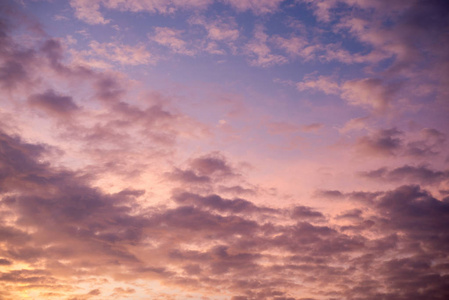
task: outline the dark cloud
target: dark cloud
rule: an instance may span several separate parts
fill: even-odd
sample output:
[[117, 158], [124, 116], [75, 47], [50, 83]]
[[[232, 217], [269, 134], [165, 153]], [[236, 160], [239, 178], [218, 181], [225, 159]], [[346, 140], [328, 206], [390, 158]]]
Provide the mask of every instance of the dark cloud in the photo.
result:
[[437, 130], [430, 128], [425, 128], [419, 132], [419, 139], [407, 143], [405, 150], [405, 155], [413, 156], [418, 158], [423, 157], [433, 156], [437, 155], [445, 149], [446, 135]]
[[392, 182], [407, 182], [409, 183], [414, 182], [422, 185], [429, 184], [437, 184], [441, 182], [445, 181], [449, 179], [449, 171], [436, 171], [429, 168], [425, 166], [418, 166], [418, 167], [406, 165], [405, 166], [392, 169], [385, 168], [381, 168], [373, 171], [365, 172], [360, 173], [363, 177], [380, 180]]
[[[207, 208], [223, 212], [240, 213], [268, 212], [276, 212], [276, 210], [267, 208], [259, 207], [250, 202], [246, 200], [237, 198], [232, 200], [228, 199], [224, 199], [217, 195], [211, 195], [204, 197], [195, 194], [184, 192], [174, 196], [175, 201], [183, 205], [195, 205], [203, 208]], [[311, 214], [315, 213], [311, 210], [307, 211]], [[303, 208], [307, 209], [306, 207]]]
[[[96, 154], [95, 166], [104, 166], [93, 172], [94, 165], [78, 171], [63, 169], [54, 161], [44, 161], [51, 147], [43, 144], [32, 144], [17, 136], [0, 133], [0, 266], [0, 297], [15, 300], [21, 291], [43, 289], [59, 291], [40, 295], [44, 297], [83, 299], [108, 296], [94, 285], [78, 293], [77, 289], [87, 283], [108, 278], [108, 283], [123, 286], [141, 281], [156, 281], [184, 292], [225, 294], [233, 300], [248, 299], [266, 300], [297, 299], [448, 299], [448, 264], [449, 238], [447, 232], [449, 216], [448, 198], [439, 200], [419, 186], [407, 185], [388, 191], [371, 192], [361, 191], [346, 192], [322, 189], [316, 196], [350, 201], [348, 211], [334, 217], [298, 203], [287, 209], [273, 209], [239, 197], [227, 198], [217, 193], [257, 196], [243, 183], [224, 185], [223, 181], [241, 179], [237, 169], [222, 155], [216, 152], [191, 159], [185, 169], [175, 168], [165, 176], [185, 187], [209, 184], [215, 193], [178, 192], [170, 199], [145, 199], [144, 191], [129, 189], [111, 193], [99, 188], [92, 173], [105, 174], [104, 170], [127, 170], [122, 148], [143, 144], [139, 151], [152, 153], [154, 144], [174, 144], [183, 117], [159, 103], [141, 107], [125, 102], [127, 86], [111, 73], [100, 73], [86, 68], [64, 65], [64, 46], [56, 39], [45, 39], [33, 50], [20, 49], [8, 36], [9, 25], [2, 21], [0, 25], [0, 53], [3, 59], [0, 68], [0, 81], [5, 87], [16, 88], [42, 78], [32, 70], [41, 64], [52, 69], [60, 80], [76, 81], [95, 89], [88, 97], [108, 113], [96, 116], [92, 126], [71, 123], [63, 124], [67, 141], [83, 141], [83, 151]], [[428, 157], [444, 151], [445, 135], [433, 129], [424, 129], [418, 139], [411, 141], [399, 130], [393, 128], [376, 131], [357, 141], [358, 150], [363, 154], [386, 156], [402, 155], [417, 157]], [[440, 57], [447, 47], [437, 26], [445, 26], [446, 4], [440, 1], [414, 1], [400, 15], [404, 30], [420, 24], [417, 34], [424, 39], [425, 33], [434, 33], [424, 40], [423, 56], [435, 40], [442, 44]], [[447, 180], [447, 172], [406, 165], [395, 169], [385, 168], [365, 173], [365, 176], [393, 181], [417, 181], [420, 185]], [[31, 105], [55, 114], [66, 115], [79, 109], [80, 98], [49, 91], [28, 97]], [[359, 87], [380, 88], [379, 106], [388, 106], [397, 91], [387, 82], [369, 80], [359, 82]], [[411, 66], [415, 53], [398, 53], [390, 72], [397, 72]], [[117, 298], [137, 295], [138, 284], [132, 288], [115, 288], [111, 296]], [[138, 131], [143, 141], [131, 140], [126, 132], [130, 127]], [[164, 205], [152, 205], [151, 200], [162, 200]], [[408, 42], [402, 33], [398, 36], [400, 42]], [[139, 159], [140, 168], [151, 165]], [[333, 218], [346, 225], [331, 224]], [[319, 129], [318, 123], [308, 129]]]
[[302, 219], [307, 219], [324, 218], [324, 215], [321, 213], [308, 207], [302, 206], [295, 206], [292, 213], [292, 218], [301, 220]]
[[62, 115], [64, 116], [79, 109], [79, 108], [75, 103], [71, 97], [59, 95], [52, 90], [48, 90], [41, 94], [35, 94], [30, 96], [28, 100], [31, 105], [38, 108], [46, 111], [51, 114]]
[[189, 184], [194, 183], [207, 183], [211, 181], [210, 177], [203, 175], [197, 175], [194, 171], [190, 170], [181, 170], [176, 168], [171, 172], [166, 174], [167, 177], [172, 180], [179, 181], [183, 183]]
[[14, 271], [0, 273], [0, 281], [20, 283], [46, 283], [46, 282], [50, 283], [54, 281], [54, 279], [47, 277], [48, 272], [43, 270], [12, 270]]
[[96, 78], [94, 86], [96, 90], [96, 96], [98, 100], [104, 101], [110, 105], [115, 104], [122, 108], [124, 107], [117, 103], [124, 94], [125, 90], [113, 76], [103, 75]]
[[2, 83], [2, 87], [8, 89], [17, 87], [21, 83], [29, 81], [29, 76], [23, 64], [18, 61], [14, 60], [10, 60], [3, 63], [0, 67], [0, 82]]
[[341, 192], [337, 190], [319, 190], [315, 192], [314, 196], [316, 197], [320, 197], [334, 199], [339, 199], [344, 197], [344, 194]]
[[9, 260], [5, 259], [1, 258], [3, 259], [0, 259], [0, 265], [10, 265], [13, 263]]
[[[426, 128], [421, 130], [415, 134], [408, 133], [408, 134], [395, 128], [378, 130], [366, 136], [358, 138], [355, 144], [355, 148], [358, 153], [364, 155], [383, 157], [403, 156], [404, 157], [425, 158], [435, 156], [443, 152], [446, 139], [444, 134], [434, 129]], [[409, 137], [413, 135], [413, 140]]]
[[[404, 299], [417, 296], [429, 299], [444, 299], [448, 278], [444, 273], [447, 268], [448, 237], [445, 230], [449, 225], [449, 207], [447, 201], [438, 200], [417, 186], [404, 186], [391, 191], [374, 193], [360, 192], [344, 193], [333, 191], [333, 196], [369, 199], [372, 206], [370, 214], [354, 208], [337, 217], [349, 221], [352, 225], [341, 227], [329, 224], [322, 213], [309, 207], [298, 205], [290, 209], [270, 209], [243, 199], [227, 199], [217, 195], [202, 196], [197, 194], [184, 192], [176, 194], [171, 207], [158, 206], [143, 208], [134, 199], [144, 196], [143, 191], [126, 190], [110, 195], [90, 186], [88, 179], [70, 171], [55, 170], [50, 164], [37, 161], [46, 147], [32, 145], [3, 134], [1, 151], [9, 155], [1, 157], [3, 176], [1, 209], [9, 211], [17, 217], [11, 225], [2, 227], [3, 247], [1, 251], [3, 266], [10, 266], [18, 262], [44, 264], [45, 270], [4, 271], [0, 276], [1, 287], [15, 290], [17, 282], [28, 286], [63, 285], [64, 281], [58, 274], [70, 274], [80, 276], [109, 276], [113, 274], [129, 283], [137, 279], [158, 280], [181, 289], [225, 289], [231, 296], [252, 299], [294, 299], [303, 290], [319, 299], [330, 295], [309, 288], [299, 282], [319, 284], [326, 290], [332, 290], [334, 299]], [[116, 288], [111, 297], [134, 294], [134, 289]], [[103, 295], [97, 288], [82, 294], [70, 294], [78, 298]], [[35, 229], [31, 233], [22, 230], [31, 226]], [[307, 221], [319, 220], [320, 226]], [[4, 196], [14, 190], [15, 196]], [[14, 185], [3, 184], [15, 181]]]
[[219, 191], [223, 193], [228, 193], [236, 195], [256, 195], [257, 193], [255, 189], [247, 188], [243, 187], [239, 185], [234, 185], [236, 186], [219, 186]]
[[60, 42], [54, 39], [49, 39], [45, 41], [40, 50], [46, 57], [49, 61], [52, 67], [60, 71], [63, 67], [61, 63], [61, 59], [62, 60], [64, 55], [63, 52], [63, 48]]
[[225, 176], [233, 176], [235, 175], [232, 169], [228, 164], [225, 159], [221, 154], [217, 153], [211, 153], [211, 154], [197, 158], [193, 159], [190, 164], [192, 168], [200, 174], [210, 176], [214, 175]]
[[351, 209], [353, 210], [346, 211], [336, 217], [336, 218], [341, 219], [351, 219], [358, 220], [362, 219], [362, 214], [363, 214], [362, 210], [358, 209]]
[[390, 129], [386, 129], [377, 131], [370, 135], [358, 139], [356, 143], [356, 149], [362, 154], [366, 155], [389, 156], [396, 155], [399, 150], [401, 150], [403, 142], [401, 138], [402, 132], [394, 128]]
[[387, 193], [381, 198], [377, 204], [378, 209], [382, 213], [380, 219], [384, 227], [394, 230], [400, 230], [406, 233], [411, 238], [419, 240], [422, 246], [432, 247], [436, 250], [441, 251], [446, 251], [449, 246], [447, 242], [449, 235], [442, 229], [449, 225], [448, 217], [449, 213], [449, 203], [435, 199], [427, 192], [423, 190], [418, 186], [401, 186], [393, 191]]

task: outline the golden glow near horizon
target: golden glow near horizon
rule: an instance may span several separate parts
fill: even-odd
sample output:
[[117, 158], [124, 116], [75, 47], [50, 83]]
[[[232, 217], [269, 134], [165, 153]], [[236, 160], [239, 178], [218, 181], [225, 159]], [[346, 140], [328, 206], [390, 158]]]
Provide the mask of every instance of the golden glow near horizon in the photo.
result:
[[387, 1], [383, 0], [189, 0], [183, 1], [125, 0], [4, 0], [0, 7], [0, 300], [41, 299], [93, 300], [108, 299], [213, 300], [448, 299], [449, 155], [447, 150], [449, 129], [449, 6], [446, 0]]

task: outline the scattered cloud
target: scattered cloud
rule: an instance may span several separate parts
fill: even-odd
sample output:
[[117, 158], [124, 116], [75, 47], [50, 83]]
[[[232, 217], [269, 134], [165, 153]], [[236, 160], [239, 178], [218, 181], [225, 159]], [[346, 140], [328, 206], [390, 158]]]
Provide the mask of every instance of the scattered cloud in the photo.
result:
[[309, 76], [307, 76], [304, 81], [300, 82], [297, 83], [296, 86], [299, 91], [311, 90], [315, 90], [323, 92], [328, 95], [339, 94], [340, 92], [340, 88], [339, 84], [334, 81], [331, 77], [324, 76], [320, 76], [319, 75], [317, 79], [314, 79]]
[[367, 79], [348, 81], [342, 85], [342, 98], [348, 101], [349, 104], [353, 105], [357, 105], [370, 107], [377, 111], [383, 112], [390, 108], [393, 101], [395, 92], [399, 89], [400, 85], [396, 84], [389, 84], [385, 85], [380, 79], [372, 78], [367, 78]]
[[304, 125], [301, 127], [302, 131], [307, 132], [316, 132], [320, 130], [324, 127], [324, 124], [320, 123], [311, 123], [313, 124]]
[[44, 110], [51, 114], [53, 113], [59, 115], [66, 116], [72, 112], [78, 110], [79, 108], [74, 102], [72, 98], [68, 96], [62, 96], [57, 94], [52, 90], [48, 90], [41, 94], [35, 94], [30, 96], [28, 100], [31, 106]]
[[384, 168], [380, 168], [376, 170], [361, 173], [362, 176], [367, 178], [385, 181], [394, 182], [415, 182], [418, 184], [422, 185], [438, 183], [449, 180], [449, 171], [439, 171], [433, 170], [425, 166], [412, 166], [407, 165], [392, 169]]
[[268, 43], [268, 35], [264, 31], [263, 26], [259, 25], [255, 28], [254, 34], [254, 38], [247, 43], [245, 47], [246, 53], [250, 59], [250, 64], [255, 66], [264, 67], [287, 63], [287, 58], [281, 55], [277, 54], [273, 54], [271, 49]]
[[[303, 299], [448, 299], [449, 215], [446, 98], [448, 5], [442, 1], [379, 1], [351, 0], [286, 2], [280, 1], [212, 1], [70, 0], [75, 16], [87, 23], [79, 27], [79, 21], [60, 29], [64, 38], [53, 38], [21, 11], [33, 12], [34, 6], [53, 7], [51, 2], [18, 5], [13, 1], [1, 5], [0, 14], [0, 256], [0, 298], [9, 299], [126, 299], [249, 299], [260, 300]], [[178, 66], [166, 69], [165, 61], [172, 58], [197, 62], [203, 53], [226, 55], [230, 65], [213, 63], [205, 74], [178, 79]], [[297, 92], [317, 91], [345, 101], [335, 101], [331, 109], [314, 105]], [[126, 18], [148, 18], [148, 12], [153, 23], [144, 32], [122, 27]], [[301, 11], [307, 18], [293, 21], [289, 9], [303, 9], [303, 4], [313, 12]], [[49, 10], [48, 24], [62, 24], [61, 11]], [[278, 143], [296, 144], [301, 138], [308, 147], [285, 151]], [[345, 148], [332, 147], [340, 132], [348, 141]], [[282, 89], [272, 90], [272, 76], [287, 84]], [[230, 55], [246, 58], [252, 66], [265, 68], [251, 68]], [[130, 31], [146, 39], [133, 44]], [[367, 108], [374, 113], [360, 117], [359, 108]], [[345, 102], [353, 106], [347, 114], [336, 113], [346, 109]], [[127, 68], [157, 63], [154, 68]], [[120, 12], [126, 12], [120, 22], [114, 19]], [[86, 33], [84, 38], [73, 40], [77, 33]], [[224, 13], [214, 17], [213, 13], [222, 9]]]
[[166, 27], [156, 27], [154, 35], [149, 35], [149, 38], [159, 44], [168, 48], [175, 53], [191, 56], [195, 54], [194, 50], [188, 48], [187, 44], [181, 37], [182, 31], [173, 29]]
[[364, 155], [387, 156], [391, 156], [396, 155], [398, 151], [402, 149], [402, 140], [400, 137], [403, 133], [394, 128], [393, 128], [391, 129], [380, 130], [370, 135], [359, 138], [356, 143], [356, 148], [360, 153]]
[[[338, 217], [353, 222], [371, 222], [369, 227], [332, 227], [328, 224], [316, 225], [310, 222], [327, 220], [321, 212], [307, 206], [295, 206], [286, 217], [291, 222], [281, 226], [258, 218], [279, 218], [285, 214], [283, 210], [260, 206], [243, 199], [227, 199], [217, 195], [202, 196], [184, 192], [174, 196], [175, 208], [159, 207], [144, 213], [132, 213], [139, 205], [137, 200], [142, 194], [127, 191], [115, 194], [107, 194], [89, 186], [89, 182], [72, 172], [55, 170], [49, 164], [35, 161], [44, 148], [3, 135], [1, 146], [13, 160], [2, 160], [11, 170], [2, 174], [2, 180], [8, 184], [2, 186], [2, 194], [16, 192], [14, 197], [3, 197], [1, 211], [9, 211], [18, 216], [15, 231], [10, 231], [2, 261], [7, 265], [11, 262], [45, 261], [47, 269], [4, 271], [0, 278], [3, 286], [11, 288], [11, 284], [65, 285], [68, 289], [71, 285], [58, 275], [58, 261], [71, 262], [64, 267], [65, 276], [75, 276], [77, 268], [82, 267], [89, 275], [104, 276], [118, 268], [125, 268], [127, 280], [142, 278], [154, 278], [182, 289], [225, 287], [235, 295], [252, 295], [275, 294], [292, 285], [291, 280], [318, 280], [340, 297], [356, 294], [364, 281], [353, 281], [359, 269], [368, 270], [373, 281], [371, 290], [363, 292], [373, 299], [382, 290], [385, 295], [402, 299], [420, 293], [424, 295], [445, 295], [443, 287], [446, 281], [440, 263], [430, 264], [431, 258], [443, 253], [448, 246], [445, 234], [429, 237], [430, 232], [444, 232], [448, 217], [446, 203], [438, 200], [417, 186], [403, 186], [391, 191], [386, 191], [376, 198], [374, 208], [379, 214], [368, 216], [357, 210], [348, 211]], [[344, 231], [350, 230], [382, 232], [383, 236], [370, 238], [359, 235], [347, 235]], [[201, 171], [208, 174], [228, 169], [219, 163], [208, 163], [204, 170], [201, 159]], [[439, 279], [430, 287], [423, 280], [431, 270]], [[302, 290], [315, 298], [324, 296], [321, 292], [301, 286]], [[115, 295], [135, 294], [135, 289], [115, 288]], [[403, 280], [410, 280], [408, 271], [415, 272], [413, 285], [404, 289]], [[77, 295], [104, 295], [99, 287]], [[424, 248], [416, 248], [412, 242], [418, 237]], [[33, 234], [22, 231], [24, 226], [34, 226]], [[351, 282], [351, 290], [341, 288], [342, 282]], [[291, 297], [300, 297], [295, 292], [284, 292]], [[341, 197], [341, 193], [332, 191], [325, 193]], [[402, 249], [407, 249], [409, 255], [404, 259]], [[398, 233], [402, 234], [401, 240], [391, 237]], [[158, 244], [149, 244], [144, 241], [148, 239]], [[338, 267], [343, 261], [348, 267]], [[48, 237], [57, 235], [58, 241]], [[387, 279], [388, 284], [377, 284]], [[261, 285], [252, 283], [256, 278]], [[90, 265], [83, 263], [88, 258]], [[3, 226], [2, 231], [9, 230]]]

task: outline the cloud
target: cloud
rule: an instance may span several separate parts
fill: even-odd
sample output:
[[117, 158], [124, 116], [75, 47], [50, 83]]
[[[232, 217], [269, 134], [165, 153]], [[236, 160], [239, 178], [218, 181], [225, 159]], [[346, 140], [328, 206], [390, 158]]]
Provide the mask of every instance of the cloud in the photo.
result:
[[225, 177], [228, 176], [236, 176], [236, 175], [225, 159], [220, 153], [216, 152], [208, 155], [202, 156], [194, 159], [190, 162], [191, 168], [200, 174], [209, 176], [216, 175]]
[[285, 134], [294, 133], [299, 131], [299, 126], [296, 125], [291, 123], [285, 122], [272, 122], [267, 125], [268, 128], [268, 132], [271, 134]]
[[431, 128], [424, 128], [419, 131], [414, 140], [409, 141], [407, 144], [406, 155], [417, 157], [421, 157], [432, 156], [438, 155], [444, 148], [446, 140], [446, 135], [439, 131], [435, 129]]
[[367, 78], [367, 79], [347, 81], [342, 85], [342, 97], [350, 104], [370, 107], [378, 111], [383, 112], [390, 107], [393, 100], [395, 92], [399, 89], [399, 86], [391, 84], [387, 85], [379, 79], [373, 78]]
[[289, 55], [294, 58], [299, 57], [304, 59], [304, 61], [309, 61], [316, 58], [317, 52], [321, 49], [321, 45], [313, 45], [308, 42], [304, 37], [297, 36], [293, 36], [286, 38], [279, 36], [273, 36], [273, 43], [275, 43], [278, 48], [282, 49]]
[[362, 172], [361, 175], [367, 178], [380, 180], [392, 182], [415, 182], [422, 185], [429, 184], [437, 184], [441, 182], [445, 181], [449, 179], [449, 171], [439, 171], [433, 170], [425, 166], [412, 166], [406, 165], [395, 169], [382, 168], [375, 170], [367, 172]]
[[358, 138], [355, 144], [355, 148], [360, 154], [380, 156], [396, 156], [422, 158], [436, 156], [442, 152], [446, 139], [445, 135], [440, 132], [433, 129], [425, 128], [421, 130], [416, 134], [408, 134], [395, 128], [390, 129], [382, 129], [374, 131], [368, 135]]
[[367, 124], [366, 124], [369, 119], [369, 117], [361, 117], [359, 118], [350, 119], [348, 122], [347, 120], [346, 124], [340, 129], [339, 130], [340, 132], [345, 133], [355, 130], [361, 130], [366, 128], [367, 126]]
[[187, 43], [181, 38], [182, 31], [173, 29], [166, 27], [156, 27], [154, 35], [149, 36], [149, 38], [159, 44], [169, 48], [175, 53], [187, 55], [191, 56], [195, 54], [195, 51], [187, 47]]
[[320, 76], [315, 80], [309, 76], [307, 76], [305, 81], [296, 83], [296, 86], [299, 91], [311, 90], [315, 90], [324, 92], [324, 93], [329, 95], [338, 94], [340, 93], [340, 88], [339, 84], [334, 81], [331, 77], [324, 76]]
[[332, 77], [319, 75], [316, 79], [309, 75], [304, 78], [306, 80], [296, 83], [296, 88], [300, 91], [305, 91], [309, 90], [322, 92], [328, 95], [337, 95], [348, 102], [348, 104], [372, 109], [376, 112], [383, 113], [391, 109], [397, 92], [400, 88], [402, 84], [396, 83], [392, 84], [384, 82], [383, 80], [375, 78], [370, 78], [350, 80], [340, 84], [333, 79]]
[[304, 125], [301, 127], [302, 131], [307, 132], [316, 132], [322, 129], [325, 125], [321, 123], [311, 123], [313, 124]]
[[[402, 102], [414, 103], [420, 106], [429, 105], [429, 98], [424, 105], [422, 101], [422, 91], [431, 85], [433, 90], [438, 90], [438, 96], [432, 98], [436, 100], [448, 95], [446, 80], [447, 76], [443, 76], [447, 71], [449, 42], [435, 43], [436, 40], [447, 41], [445, 37], [449, 23], [447, 17], [448, 7], [445, 1], [398, 1], [392, 6], [386, 1], [358, 1], [346, 0], [318, 1], [302, 0], [313, 11], [318, 20], [325, 27], [332, 25], [333, 32], [351, 37], [360, 44], [359, 50], [352, 51], [337, 43], [322, 45], [322, 53], [318, 56], [325, 61], [334, 60], [349, 64], [356, 63], [370, 64], [366, 70], [370, 78], [350, 80], [342, 85], [343, 92], [342, 96], [348, 103], [372, 108], [378, 112], [384, 112], [389, 109], [393, 103]], [[339, 10], [340, 5], [346, 6], [348, 10]]]
[[206, 197], [201, 197], [201, 196], [189, 193], [182, 193], [175, 196], [175, 201], [183, 205], [197, 205], [204, 208], [208, 208], [222, 212], [239, 213], [267, 212], [275, 212], [275, 210], [271, 210], [267, 208], [260, 208], [256, 206], [252, 203], [243, 199], [236, 198], [231, 200], [229, 199], [224, 199], [217, 195], [210, 195]]
[[257, 190], [252, 188], [246, 188], [239, 185], [236, 185], [232, 186], [219, 186], [218, 189], [220, 193], [226, 193], [234, 195], [255, 195], [257, 194]]
[[333, 199], [337, 199], [345, 197], [343, 196], [345, 195], [341, 192], [337, 190], [319, 190], [315, 192], [315, 196], [318, 197], [328, 198]]
[[2, 82], [3, 88], [7, 88], [16, 87], [16, 84], [25, 82], [29, 79], [26, 71], [22, 64], [17, 61], [11, 60], [3, 64], [0, 68], [0, 82]]
[[358, 139], [355, 146], [358, 152], [362, 154], [368, 155], [383, 156], [392, 156], [397, 155], [398, 151], [402, 150], [403, 142], [401, 138], [403, 133], [395, 128], [379, 130], [370, 135], [362, 137]]
[[[35, 298], [75, 299], [148, 297], [153, 299], [219, 297], [260, 300], [289, 299], [448, 299], [448, 239], [449, 201], [443, 186], [448, 179], [447, 168], [434, 169], [440, 160], [428, 164], [419, 164], [423, 159], [445, 154], [446, 134], [431, 127], [407, 132], [391, 127], [370, 130], [366, 136], [356, 138], [355, 148], [363, 155], [400, 159], [401, 167], [390, 166], [362, 173], [366, 177], [388, 181], [392, 185], [406, 183], [390, 190], [373, 190], [361, 185], [361, 191], [353, 190], [345, 181], [345, 190], [328, 189], [326, 180], [321, 181], [314, 198], [296, 200], [290, 207], [281, 207], [285, 201], [279, 194], [262, 193], [268, 187], [249, 184], [237, 162], [221, 152], [200, 152], [196, 144], [182, 141], [202, 136], [204, 127], [172, 106], [170, 96], [130, 90], [131, 80], [114, 70], [100, 71], [67, 59], [67, 48], [60, 40], [43, 37], [36, 42], [19, 43], [10, 36], [9, 28], [0, 35], [1, 81], [7, 94], [3, 97], [10, 117], [1, 121], [10, 123], [0, 135], [0, 298], [19, 299], [27, 294]], [[387, 73], [385, 77], [375, 76], [340, 84], [331, 77], [305, 78], [299, 89], [321, 90], [331, 95], [339, 95], [346, 83], [351, 90], [349, 100], [376, 109], [372, 102], [387, 108], [397, 100]], [[92, 12], [80, 10], [81, 17], [92, 23], [108, 23], [100, 11], [104, 9], [173, 13], [182, 7], [206, 7], [210, 2], [190, 1], [175, 7], [177, 2], [125, 1], [71, 2], [92, 8]], [[252, 42], [260, 52], [247, 52], [255, 62], [267, 66], [288, 61], [272, 51], [273, 40], [259, 26]], [[161, 27], [160, 45], [169, 47], [173, 52], [192, 49], [188, 43], [183, 44], [184, 32]], [[91, 49], [119, 64], [121, 55], [130, 56], [122, 64], [131, 64], [134, 56], [117, 44], [97, 43]], [[293, 134], [301, 130], [320, 130], [322, 123], [292, 124], [281, 120], [266, 126], [274, 134]], [[278, 10], [277, 2], [245, 2], [234, 3], [239, 10], [263, 14]], [[242, 36], [218, 21], [218, 30], [206, 38], [217, 43], [238, 41]], [[358, 1], [351, 3], [363, 8], [387, 9], [386, 2]], [[422, 188], [427, 185], [441, 184], [443, 200]], [[360, 118], [346, 124], [347, 130], [366, 128], [366, 119]], [[335, 213], [332, 201], [320, 201], [316, 197], [334, 199], [345, 208]], [[182, 161], [178, 149], [200, 153]], [[335, 13], [327, 3], [318, 1], [316, 5], [329, 14]], [[61, 118], [34, 118], [37, 111]], [[159, 284], [174, 291], [172, 295], [157, 288]], [[367, 96], [361, 91], [365, 84], [372, 94]], [[370, 116], [372, 123], [385, 121]], [[415, 11], [417, 20], [422, 20], [422, 13]], [[384, 102], [372, 99], [386, 96]], [[372, 78], [383, 78], [378, 82], [372, 82]], [[283, 178], [267, 177], [269, 181]]]
[[189, 19], [189, 24], [202, 26], [207, 31], [207, 35], [202, 42], [201, 50], [213, 54], [224, 55], [226, 52], [222, 45], [226, 45], [226, 47], [230, 49], [231, 53], [236, 54], [238, 49], [237, 42], [240, 37], [241, 37], [240, 30], [234, 17], [221, 17], [212, 19], [201, 16], [196, 16]]
[[245, 11], [250, 10], [256, 14], [263, 14], [275, 12], [278, 8], [280, 4], [283, 0], [244, 0], [240, 1], [236, 0], [224, 0], [225, 3], [228, 3], [238, 11]]
[[307, 219], [324, 218], [324, 216], [321, 212], [317, 211], [314, 210], [309, 207], [301, 206], [295, 206], [292, 212], [292, 218], [302, 220]]
[[139, 45], [131, 46], [113, 42], [105, 43], [100, 43], [96, 41], [91, 41], [89, 44], [90, 50], [77, 52], [73, 50], [71, 51], [76, 63], [94, 67], [101, 67], [103, 64], [105, 68], [109, 67], [108, 63], [104, 62], [105, 60], [110, 62], [133, 66], [139, 65], [154, 64], [157, 60], [146, 48], [144, 45]]
[[[430, 264], [431, 259], [447, 248], [447, 237], [442, 233], [447, 226], [447, 203], [434, 198], [427, 192], [416, 186], [403, 186], [391, 191], [382, 192], [372, 199], [375, 212], [363, 213], [356, 209], [344, 213], [338, 217], [354, 224], [340, 228], [327, 222], [322, 213], [314, 208], [299, 205], [287, 210], [264, 207], [240, 198], [227, 199], [215, 194], [204, 196], [187, 192], [176, 194], [171, 207], [159, 206], [143, 208], [137, 199], [143, 196], [142, 192], [129, 190], [111, 195], [90, 186], [89, 178], [80, 176], [75, 172], [55, 169], [48, 163], [37, 161], [47, 147], [24, 143], [21, 139], [2, 135], [1, 151], [9, 155], [1, 157], [2, 168], [10, 168], [2, 174], [2, 192], [1, 210], [11, 212], [17, 217], [11, 225], [5, 241], [2, 261], [28, 263], [40, 261], [47, 269], [4, 271], [0, 276], [2, 286], [15, 293], [15, 284], [48, 286], [61, 285], [69, 286], [59, 274], [80, 276], [77, 270], [82, 267], [84, 276], [104, 276], [110, 274], [120, 274], [121, 281], [132, 282], [136, 279], [158, 280], [181, 289], [208, 289], [208, 293], [225, 289], [231, 296], [264, 299], [270, 299], [277, 295], [300, 298], [299, 291], [315, 298], [324, 297], [326, 292], [293, 283], [300, 281], [315, 282], [331, 290], [339, 297], [357, 296], [370, 279], [370, 289], [364, 292], [367, 300], [377, 298], [381, 290], [385, 297], [403, 299], [420, 291], [423, 296], [442, 295], [447, 279], [440, 269], [443, 263]], [[204, 175], [230, 171], [230, 167], [216, 156], [191, 160], [191, 165]], [[80, 292], [64, 292], [73, 297], [103, 295], [103, 290], [97, 287]], [[136, 294], [137, 290], [116, 288], [115, 295]], [[358, 270], [369, 270], [369, 278], [357, 279]], [[355, 197], [355, 192], [345, 193], [334, 191], [325, 194]], [[431, 286], [425, 279], [430, 271], [437, 280]], [[377, 232], [375, 236], [359, 234], [366, 231]], [[35, 230], [26, 233], [22, 231], [30, 226]], [[343, 282], [349, 283], [350, 288], [341, 288]], [[424, 245], [417, 249], [416, 238]], [[401, 233], [401, 239], [393, 238], [396, 233]], [[306, 221], [320, 221], [320, 226]], [[415, 275], [411, 279], [408, 271], [413, 271]], [[404, 280], [409, 281], [405, 289]]]
[[268, 35], [264, 31], [263, 26], [259, 25], [255, 28], [254, 34], [254, 38], [248, 42], [245, 46], [245, 53], [249, 56], [251, 65], [262, 67], [267, 67], [279, 64], [283, 64], [288, 61], [286, 57], [277, 54], [273, 54], [268, 44]]
[[71, 113], [75, 111], [79, 110], [79, 108], [74, 102], [72, 98], [68, 96], [63, 96], [59, 95], [52, 90], [48, 90], [41, 94], [34, 94], [29, 97], [28, 102], [34, 107], [44, 110], [49, 113], [58, 115], [62, 116], [66, 116]]
[[240, 34], [237, 24], [234, 18], [229, 17], [227, 18], [221, 17], [223, 18], [216, 18], [212, 20], [207, 19], [207, 20], [203, 17], [196, 16], [189, 20], [191, 24], [200, 25], [204, 27], [207, 31], [207, 37], [212, 40], [221, 41], [226, 41], [231, 42], [236, 40], [239, 38]]
[[106, 24], [110, 22], [110, 20], [105, 19], [99, 10], [100, 9], [100, 5], [102, 1], [98, 0], [93, 1], [83, 0], [71, 0], [70, 3], [71, 7], [75, 9], [75, 16], [89, 24]]
[[126, 0], [96, 0], [92, 1], [80, 0], [71, 0], [70, 4], [75, 10], [75, 16], [89, 24], [108, 24], [111, 20], [105, 19], [100, 11], [100, 7], [102, 7], [113, 10], [137, 12], [144, 12], [164, 14], [171, 14], [181, 9], [202, 9], [207, 7], [212, 2], [209, 0], [195, 0], [179, 1], [175, 0], [165, 1], [149, 0], [151, 1], [133, 0], [128, 1]]
[[[102, 8], [113, 10], [137, 12], [148, 12], [154, 14], [173, 14], [180, 10], [203, 10], [210, 6], [213, 2], [210, 0], [191, 0], [181, 1], [175, 0], [163, 1], [151, 0], [147, 1], [139, 0], [96, 0], [92, 1], [80, 0], [71, 0], [70, 5], [75, 11], [75, 16], [89, 24], [107, 24], [111, 22], [104, 17], [100, 10]], [[278, 8], [282, 0], [246, 0], [242, 1], [230, 0], [223, 0], [222, 2], [226, 3], [239, 12], [250, 11], [256, 14], [265, 14], [275, 12]]]
[[211, 181], [210, 177], [202, 175], [197, 175], [194, 171], [190, 170], [184, 170], [176, 169], [172, 172], [170, 172], [166, 174], [167, 177], [172, 180], [178, 181], [189, 184], [194, 183], [206, 183]]

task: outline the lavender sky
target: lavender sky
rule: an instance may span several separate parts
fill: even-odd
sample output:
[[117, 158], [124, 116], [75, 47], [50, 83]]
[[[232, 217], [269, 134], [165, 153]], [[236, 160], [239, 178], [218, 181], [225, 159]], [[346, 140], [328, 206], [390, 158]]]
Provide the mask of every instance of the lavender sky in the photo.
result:
[[0, 299], [15, 299], [306, 300], [418, 300], [449, 299], [449, 46], [449, 1], [440, 0], [2, 0], [0, 10]]

